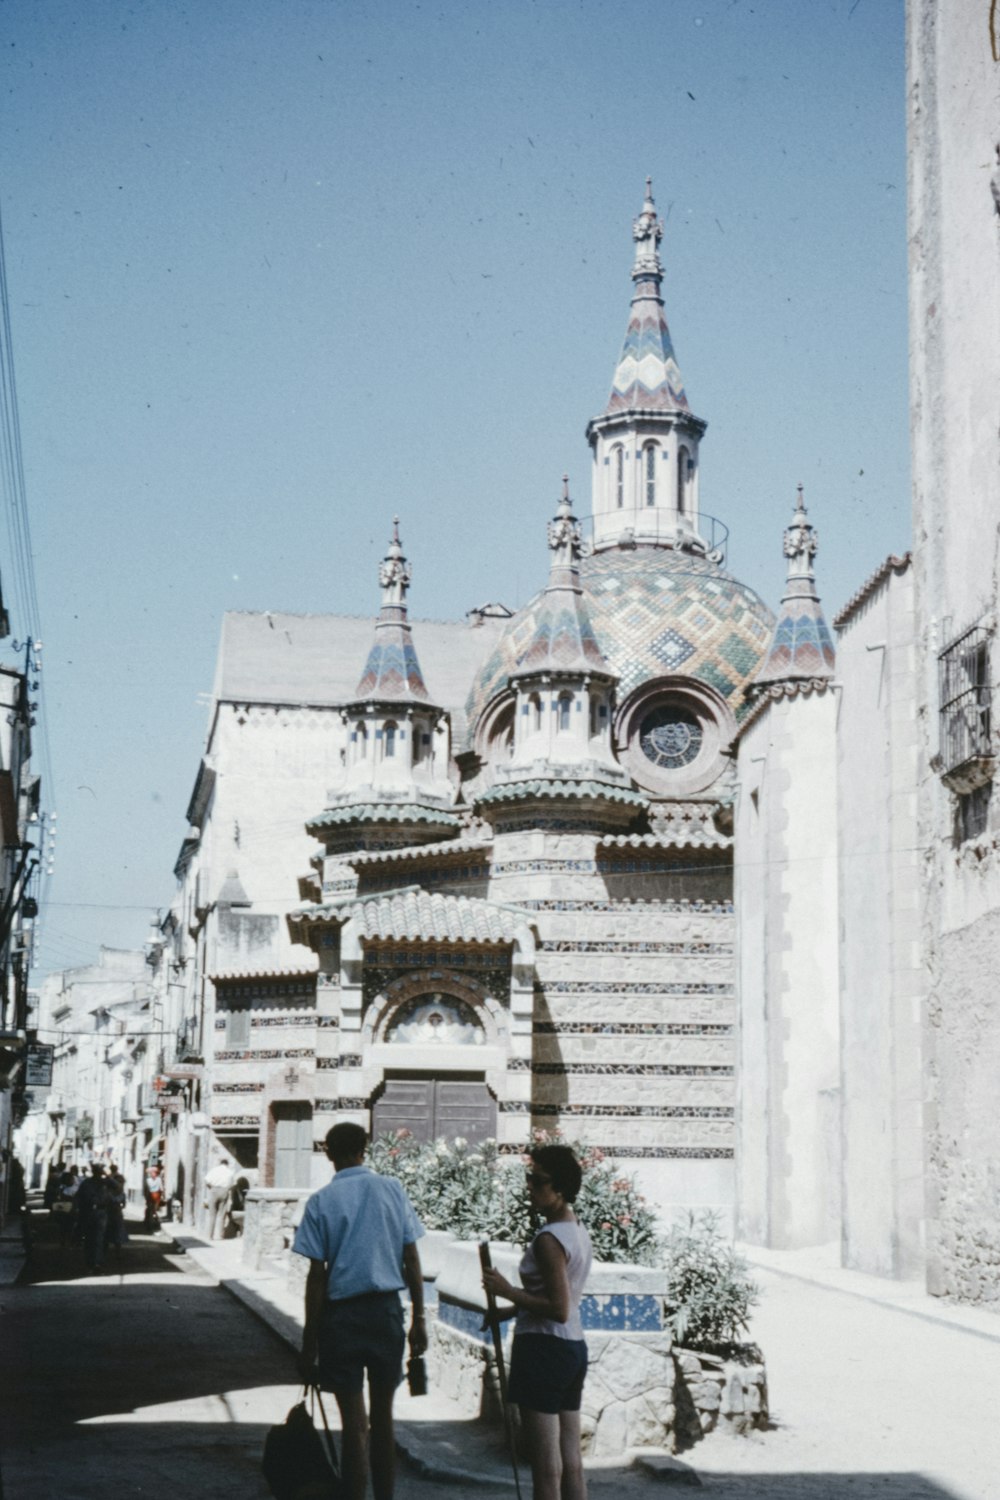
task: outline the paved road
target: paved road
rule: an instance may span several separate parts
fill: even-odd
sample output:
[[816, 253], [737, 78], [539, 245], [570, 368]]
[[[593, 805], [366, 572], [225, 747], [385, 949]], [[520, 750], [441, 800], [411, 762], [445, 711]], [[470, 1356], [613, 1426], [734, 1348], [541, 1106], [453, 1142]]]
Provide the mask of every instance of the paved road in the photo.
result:
[[[43, 1220], [30, 1265], [19, 1284], [0, 1290], [0, 1471], [2, 1500], [124, 1500], [168, 1494], [210, 1500], [264, 1500], [270, 1493], [258, 1469], [266, 1431], [298, 1399], [293, 1356], [288, 1346], [185, 1256], [173, 1254], [163, 1239], [142, 1235], [133, 1224], [131, 1244], [99, 1274], [86, 1272], [81, 1250], [59, 1250]], [[437, 1494], [459, 1496], [462, 1486], [423, 1479], [401, 1466], [396, 1500], [428, 1500]], [[613, 1500], [623, 1492], [615, 1475], [594, 1485], [594, 1500]], [[510, 1500], [511, 1487], [477, 1486], [477, 1500]], [[630, 1493], [654, 1494], [652, 1481], [631, 1476]]]
[[[172, 1254], [166, 1242], [135, 1234], [121, 1262], [98, 1276], [86, 1274], [78, 1251], [61, 1251], [43, 1235], [27, 1277], [0, 1292], [0, 1468], [3, 1500], [110, 1500], [175, 1493], [204, 1500], [261, 1500], [269, 1494], [258, 1469], [264, 1434], [297, 1398], [292, 1351], [187, 1256]], [[768, 1358], [774, 1427], [748, 1441], [718, 1435], [682, 1457], [695, 1468], [709, 1500], [1000, 1500], [1000, 1342], [764, 1271], [764, 1297], [753, 1328]], [[427, 1424], [428, 1457], [496, 1477], [502, 1470], [466, 1424]], [[617, 1472], [590, 1474], [590, 1500], [649, 1500], [669, 1487], [641, 1474]], [[398, 1500], [466, 1494], [471, 1487], [426, 1480], [401, 1467]], [[510, 1483], [477, 1486], [475, 1500], [511, 1500]]]

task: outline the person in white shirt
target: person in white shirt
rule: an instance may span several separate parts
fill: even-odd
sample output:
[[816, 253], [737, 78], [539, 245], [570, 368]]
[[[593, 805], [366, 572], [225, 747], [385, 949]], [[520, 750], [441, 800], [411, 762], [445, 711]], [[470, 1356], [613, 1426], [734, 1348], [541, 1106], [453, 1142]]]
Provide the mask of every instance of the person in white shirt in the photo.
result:
[[216, 1152], [217, 1161], [207, 1173], [205, 1180], [208, 1215], [208, 1230], [210, 1239], [222, 1238], [230, 1193], [234, 1179], [232, 1164], [221, 1152]]

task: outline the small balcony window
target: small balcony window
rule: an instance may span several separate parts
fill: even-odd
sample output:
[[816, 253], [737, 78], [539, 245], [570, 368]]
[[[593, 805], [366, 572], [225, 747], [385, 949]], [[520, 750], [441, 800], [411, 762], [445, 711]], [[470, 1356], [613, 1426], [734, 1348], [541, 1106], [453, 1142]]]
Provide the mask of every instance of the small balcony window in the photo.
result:
[[988, 759], [992, 755], [991, 714], [992, 685], [990, 680], [989, 635], [985, 627], [977, 625], [966, 631], [949, 645], [939, 656], [939, 700], [940, 754], [942, 770], [946, 776], [971, 763]]

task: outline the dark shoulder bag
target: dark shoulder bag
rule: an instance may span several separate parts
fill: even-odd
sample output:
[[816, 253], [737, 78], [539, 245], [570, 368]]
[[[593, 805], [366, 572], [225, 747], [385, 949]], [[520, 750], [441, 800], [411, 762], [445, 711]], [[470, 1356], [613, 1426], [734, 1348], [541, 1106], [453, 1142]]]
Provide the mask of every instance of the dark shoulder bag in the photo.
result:
[[[290, 1410], [284, 1423], [273, 1426], [267, 1435], [261, 1469], [276, 1500], [339, 1500], [343, 1493], [337, 1455], [318, 1387], [306, 1386], [302, 1400]], [[307, 1400], [314, 1408], [318, 1404], [323, 1426], [323, 1436], [317, 1431]]]

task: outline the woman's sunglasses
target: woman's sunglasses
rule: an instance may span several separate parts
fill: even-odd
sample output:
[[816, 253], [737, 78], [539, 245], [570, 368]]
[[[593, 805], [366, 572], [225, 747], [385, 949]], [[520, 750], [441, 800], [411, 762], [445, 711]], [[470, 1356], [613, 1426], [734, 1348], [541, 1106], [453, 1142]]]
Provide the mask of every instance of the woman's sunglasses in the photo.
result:
[[552, 1178], [545, 1174], [535, 1171], [528, 1171], [526, 1174], [526, 1181], [529, 1187], [540, 1188], [551, 1184]]

